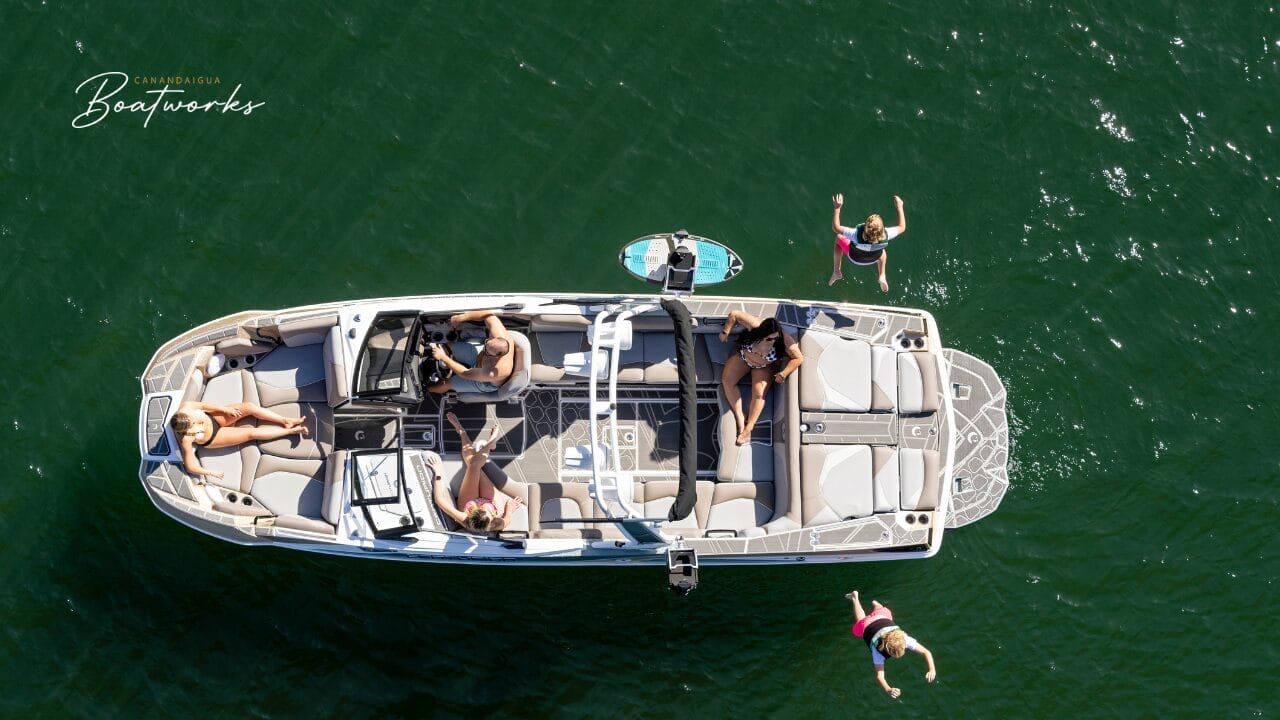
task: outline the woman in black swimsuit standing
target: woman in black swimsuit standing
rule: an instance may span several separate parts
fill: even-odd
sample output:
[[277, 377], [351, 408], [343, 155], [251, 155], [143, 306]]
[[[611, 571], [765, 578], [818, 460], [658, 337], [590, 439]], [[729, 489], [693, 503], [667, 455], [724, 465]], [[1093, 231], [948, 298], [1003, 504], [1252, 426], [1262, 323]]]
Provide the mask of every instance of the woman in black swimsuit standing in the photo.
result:
[[[745, 329], [737, 338], [738, 352], [729, 354], [722, 375], [722, 386], [725, 397], [734, 415], [738, 432], [735, 444], [742, 445], [749, 441], [751, 433], [764, 407], [765, 397], [770, 381], [781, 383], [799, 368], [804, 359], [795, 338], [784, 331], [775, 318], [761, 319], [742, 311], [731, 311], [719, 337], [726, 343], [735, 324], [741, 324]], [[751, 376], [752, 396], [745, 420], [738, 383], [749, 372]], [[776, 369], [784, 358], [788, 361], [780, 371]]]
[[[221, 479], [224, 473], [205, 469], [200, 465], [195, 454], [195, 446], [214, 449], [238, 445], [250, 441], [271, 440], [290, 435], [306, 435], [308, 431], [302, 418], [286, 418], [253, 403], [240, 403], [224, 407], [192, 400], [181, 404], [169, 422], [182, 450], [184, 465], [189, 473], [200, 476], [210, 476]], [[236, 423], [250, 416], [273, 424], [275, 426], [237, 427]]]

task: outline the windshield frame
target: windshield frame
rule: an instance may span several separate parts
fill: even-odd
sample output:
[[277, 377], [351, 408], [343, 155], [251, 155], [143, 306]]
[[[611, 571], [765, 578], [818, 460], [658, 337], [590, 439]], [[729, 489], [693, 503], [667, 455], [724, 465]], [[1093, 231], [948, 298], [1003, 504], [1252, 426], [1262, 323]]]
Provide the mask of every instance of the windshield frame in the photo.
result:
[[[383, 399], [409, 403], [420, 402], [422, 393], [419, 380], [415, 376], [417, 349], [422, 331], [421, 313], [406, 310], [379, 312], [371, 322], [357, 354], [352, 383], [352, 397], [360, 399]], [[378, 372], [378, 384], [369, 389], [365, 384], [369, 381], [365, 376], [372, 354], [378, 348], [371, 348], [370, 343], [379, 336], [397, 331], [391, 328], [380, 326], [380, 322], [392, 319], [401, 320], [401, 330], [408, 328], [403, 348], [393, 347], [386, 352], [389, 356], [385, 364], [387, 368], [396, 363], [395, 353], [401, 353], [398, 362], [398, 384], [394, 387], [377, 387], [393, 377], [392, 372]]]

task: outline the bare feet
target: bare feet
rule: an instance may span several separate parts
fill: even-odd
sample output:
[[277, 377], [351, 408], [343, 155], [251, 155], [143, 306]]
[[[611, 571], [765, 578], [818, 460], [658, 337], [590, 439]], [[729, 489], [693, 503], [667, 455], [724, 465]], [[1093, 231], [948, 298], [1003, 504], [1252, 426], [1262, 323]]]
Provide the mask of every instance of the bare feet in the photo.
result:
[[744, 428], [738, 435], [736, 439], [736, 445], [740, 446], [745, 444], [750, 441], [750, 430]]
[[873, 599], [872, 604], [873, 608], [877, 608], [882, 607], [882, 604], [877, 600]]
[[843, 276], [841, 271], [837, 270], [833, 272], [828, 283], [829, 286], [840, 280]]
[[301, 417], [297, 417], [299, 418], [287, 419], [283, 427], [291, 429], [303, 424], [305, 422], [305, 418]]
[[886, 277], [882, 274], [878, 279], [879, 285], [882, 292], [888, 292], [889, 288]]
[[288, 428], [292, 431], [291, 434], [295, 434], [301, 436], [307, 436], [309, 433], [308, 428], [304, 425], [297, 425], [290, 428]]
[[845, 598], [850, 600], [854, 602], [859, 602], [859, 592], [856, 590], [846, 593]]

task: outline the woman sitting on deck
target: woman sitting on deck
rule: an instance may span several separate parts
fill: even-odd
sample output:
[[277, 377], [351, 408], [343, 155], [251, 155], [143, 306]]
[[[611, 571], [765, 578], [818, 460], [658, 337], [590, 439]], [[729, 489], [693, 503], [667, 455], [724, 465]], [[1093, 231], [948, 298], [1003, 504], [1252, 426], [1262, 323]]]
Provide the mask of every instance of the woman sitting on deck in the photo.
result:
[[469, 530], [479, 532], [499, 532], [508, 526], [514, 513], [523, 503], [518, 496], [505, 501], [501, 514], [495, 504], [498, 491], [482, 470], [489, 458], [488, 450], [497, 436], [497, 426], [492, 427], [487, 439], [478, 443], [473, 443], [453, 412], [449, 412], [446, 417], [458, 433], [462, 443], [461, 451], [465, 469], [458, 495], [459, 500], [466, 499], [460, 511], [450, 491], [439, 456], [432, 454], [427, 456], [427, 463], [434, 473], [433, 498], [436, 505], [457, 524]]
[[[307, 435], [304, 418], [286, 418], [252, 403], [239, 403], [225, 407], [192, 400], [181, 404], [169, 422], [178, 440], [187, 472], [199, 476], [210, 476], [220, 479], [224, 476], [223, 472], [208, 470], [199, 465], [194, 447], [216, 449], [242, 444], [250, 441], [271, 440], [290, 435]], [[275, 426], [237, 427], [237, 422], [250, 417], [271, 423]]]
[[[770, 380], [781, 383], [799, 368], [804, 359], [795, 338], [784, 331], [775, 318], [761, 319], [742, 311], [735, 310], [730, 312], [720, 335], [721, 341], [728, 342], [730, 331], [737, 323], [746, 328], [737, 338], [738, 352], [728, 356], [721, 378], [724, 395], [734, 415], [738, 431], [736, 445], [746, 444], [765, 405], [765, 396]], [[749, 372], [751, 376], [752, 395], [745, 420], [738, 383]], [[776, 370], [785, 356], [787, 363], [781, 370]]]

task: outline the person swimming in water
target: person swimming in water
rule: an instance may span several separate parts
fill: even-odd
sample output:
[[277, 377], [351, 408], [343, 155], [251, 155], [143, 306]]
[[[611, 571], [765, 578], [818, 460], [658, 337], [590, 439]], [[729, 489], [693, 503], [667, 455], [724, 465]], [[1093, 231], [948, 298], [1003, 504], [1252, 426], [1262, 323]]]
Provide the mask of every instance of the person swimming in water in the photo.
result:
[[908, 649], [924, 656], [928, 666], [924, 679], [931, 684], [937, 677], [933, 656], [929, 650], [894, 624], [892, 611], [877, 601], [872, 600], [873, 610], [868, 615], [860, 604], [859, 593], [855, 590], [844, 596], [852, 602], [855, 620], [852, 630], [854, 636], [864, 640], [870, 650], [877, 682], [883, 690], [893, 698], [900, 697], [900, 689], [889, 685], [885, 679], [884, 664], [886, 657], [901, 658]]
[[886, 276], [888, 242], [904, 233], [907, 227], [903, 201], [898, 195], [893, 196], [897, 211], [897, 226], [886, 228], [880, 214], [870, 214], [865, 222], [855, 227], [848, 227], [840, 224], [840, 215], [844, 196], [838, 193], [833, 198], [834, 211], [832, 225], [833, 230], [836, 234], [833, 255], [833, 272], [829, 281], [829, 286], [842, 278], [842, 261], [846, 257], [855, 265], [878, 265], [878, 282], [882, 292], [887, 292], [889, 288]]
[[[290, 435], [306, 435], [308, 431], [302, 418], [286, 418], [251, 402], [224, 406], [192, 401], [182, 403], [169, 422], [182, 451], [184, 464], [189, 474], [224, 478], [222, 472], [205, 469], [199, 464], [195, 451], [196, 447], [215, 449], [233, 446], [252, 441], [271, 440]], [[238, 427], [236, 423], [251, 417], [273, 424], [272, 426]]]
[[[738, 446], [747, 443], [765, 404], [765, 397], [770, 381], [781, 383], [799, 368], [804, 359], [795, 338], [784, 331], [775, 318], [761, 319], [742, 311], [733, 310], [729, 314], [720, 335], [721, 342], [728, 342], [730, 331], [739, 323], [746, 329], [737, 337], [738, 353], [729, 353], [722, 373], [721, 382], [724, 394], [734, 416], [738, 433], [735, 441]], [[751, 377], [752, 394], [747, 413], [744, 417], [738, 382], [749, 373]], [[787, 365], [777, 369], [784, 359]]]
[[488, 439], [474, 444], [454, 413], [450, 412], [445, 416], [459, 434], [462, 444], [462, 456], [465, 468], [463, 479], [459, 488], [458, 500], [466, 499], [460, 511], [450, 491], [448, 481], [444, 478], [442, 465], [438, 455], [427, 455], [427, 462], [435, 476], [433, 483], [433, 498], [436, 505], [458, 525], [475, 532], [498, 532], [509, 526], [514, 513], [524, 502], [518, 497], [507, 499], [500, 512], [496, 504], [498, 491], [482, 470], [489, 459], [489, 450], [496, 438], [498, 429], [496, 425], [491, 428]]

